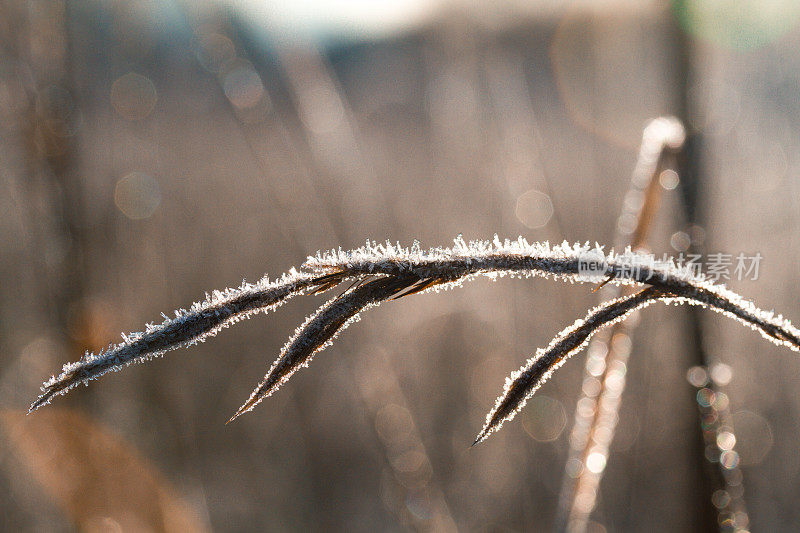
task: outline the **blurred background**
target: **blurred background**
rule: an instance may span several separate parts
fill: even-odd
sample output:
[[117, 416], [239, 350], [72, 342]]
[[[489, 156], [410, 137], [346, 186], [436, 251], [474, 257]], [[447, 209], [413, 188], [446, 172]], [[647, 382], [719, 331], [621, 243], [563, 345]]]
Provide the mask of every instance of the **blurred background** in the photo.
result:
[[[0, 524], [3, 531], [539, 531], [558, 527], [559, 498], [586, 354], [571, 359], [514, 420], [481, 446], [469, 448], [509, 373], [598, 300], [591, 287], [538, 280], [475, 281], [458, 290], [403, 299], [370, 312], [273, 397], [231, 425], [223, 425], [262, 377], [290, 334], [326, 297], [295, 299], [277, 312], [238, 324], [208, 342], [83, 386], [30, 417], [23, 416], [44, 380], [87, 350], [96, 351], [216, 289], [280, 274], [320, 249], [358, 247], [369, 239], [448, 246], [454, 237], [614, 242], [645, 124], [661, 114], [678, 115], [690, 134], [679, 183], [668, 178], [650, 240], [652, 252], [677, 254], [688, 249], [763, 256], [758, 279], [722, 280], [760, 306], [799, 321], [800, 232], [800, 4], [789, 0], [735, 2], [595, 0], [481, 3], [462, 0], [306, 1], [13, 1], [0, 2]], [[659, 305], [642, 314], [633, 341], [619, 420], [587, 530], [704, 530], [724, 524], [717, 511], [727, 504], [703, 444], [691, 367], [714, 360], [736, 434], [738, 497], [747, 505], [736, 527], [768, 532], [800, 527], [800, 395], [800, 359], [726, 318]]]

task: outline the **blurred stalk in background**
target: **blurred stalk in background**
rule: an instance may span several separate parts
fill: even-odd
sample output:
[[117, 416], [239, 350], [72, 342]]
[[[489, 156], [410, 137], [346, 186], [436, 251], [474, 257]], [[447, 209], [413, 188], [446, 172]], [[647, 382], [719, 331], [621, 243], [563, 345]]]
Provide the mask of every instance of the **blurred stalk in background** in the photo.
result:
[[[737, 3], [737, 10], [699, 2], [517, 2], [489, 5], [414, 0], [353, 5], [258, 1], [230, 3], [118, 2], [0, 3], [0, 183], [0, 398], [5, 409], [24, 410], [50, 371], [88, 349], [97, 350], [166, 311], [202, 298], [204, 290], [274, 274], [321, 248], [361, 246], [366, 238], [437, 245], [460, 233], [467, 239], [525, 236], [529, 240], [611, 242], [645, 124], [654, 117], [676, 113], [689, 131], [686, 155], [697, 169], [677, 168], [686, 201], [664, 194], [649, 240], [652, 250], [686, 252], [686, 243], [709, 252], [759, 253], [765, 258], [758, 281], [729, 280], [731, 288], [796, 317], [800, 218], [800, 132], [798, 6], [793, 1]], [[506, 374], [596, 300], [585, 287], [510, 281], [396, 303], [389, 312], [378, 310], [315, 362], [316, 368], [270, 399], [269, 407], [227, 427], [222, 426], [291, 332], [318, 303], [296, 303], [265, 323], [256, 319], [209, 343], [106, 379], [65, 399], [63, 422], [110, 431], [197, 525], [226, 530], [550, 529], [557, 522], [558, 496], [569, 449], [567, 419], [583, 382], [581, 365], [571, 362], [533, 398], [524, 412], [486, 445], [466, 451]], [[735, 424], [736, 467], [747, 486], [747, 514], [753, 529], [792, 530], [800, 523], [796, 442], [800, 435], [795, 358], [716, 318], [703, 317], [702, 340], [686, 338], [697, 321], [671, 309], [653, 309], [636, 328], [636, 355], [627, 362], [627, 387], [603, 480], [587, 529], [709, 529], [729, 504], [734, 507], [737, 493], [704, 486], [707, 445], [697, 435], [697, 397], [712, 405], [722, 425], [706, 427], [706, 436], [729, 448], [726, 430]], [[10, 413], [0, 430], [0, 521], [13, 530], [85, 528], [136, 511], [100, 506], [75, 514], [69, 479], [86, 492], [103, 487], [104, 476], [64, 476], [66, 492], [50, 491], [53, 447], [28, 445], [37, 434], [72, 434]], [[726, 390], [695, 396], [685, 382], [688, 368], [693, 384], [727, 376]], [[692, 75], [675, 58], [676, 38], [692, 45]], [[102, 471], [76, 451], [71, 462], [80, 473]]]

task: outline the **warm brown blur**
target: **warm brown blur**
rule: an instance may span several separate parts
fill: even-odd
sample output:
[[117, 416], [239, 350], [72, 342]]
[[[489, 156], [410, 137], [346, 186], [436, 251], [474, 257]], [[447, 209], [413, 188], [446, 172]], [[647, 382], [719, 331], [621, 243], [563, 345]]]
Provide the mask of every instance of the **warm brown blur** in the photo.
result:
[[[201, 517], [176, 495], [174, 490], [156, 469], [132, 450], [130, 444], [116, 438], [78, 413], [55, 407], [41, 416], [26, 418], [24, 412], [6, 411], [1, 415], [4, 437], [4, 447], [9, 453], [9, 463], [15, 463], [14, 470], [33, 481], [29, 489], [39, 488], [57, 504], [71, 521], [82, 531], [163, 531], [170, 532], [203, 531], [208, 529]], [[31, 524], [47, 527], [47, 523], [35, 521]]]
[[[535, 531], [553, 528], [585, 356], [575, 356], [540, 390], [517, 419], [477, 447], [469, 448], [509, 373], [598, 300], [591, 287], [544, 280], [477, 280], [456, 291], [402, 298], [370, 311], [276, 394], [230, 425], [224, 425], [262, 377], [288, 337], [326, 296], [295, 299], [276, 312], [235, 325], [208, 342], [102, 378], [28, 417], [22, 416], [44, 380], [70, 362], [203, 297], [203, 292], [279, 274], [320, 249], [359, 247], [367, 239], [449, 245], [458, 233], [469, 239], [524, 236], [529, 240], [613, 242], [646, 121], [666, 113], [688, 117], [687, 131], [702, 135], [701, 184], [694, 195], [702, 222], [691, 226], [681, 199], [682, 177], [662, 176], [661, 200], [648, 241], [654, 253], [676, 255], [695, 245], [708, 253], [763, 255], [758, 280], [720, 280], [758, 304], [800, 322], [800, 157], [800, 14], [786, 6], [752, 21], [718, 17], [714, 25], [694, 3], [580, 2], [581, 7], [484, 13], [456, 2], [401, 32], [315, 42], [280, 39], [232, 7], [184, 2], [25, 2], [0, 0], [0, 405], [0, 531], [118, 530], [321, 531]], [[634, 335], [619, 419], [588, 530], [700, 530], [726, 495], [709, 494], [696, 394], [686, 375], [695, 364], [685, 310], [655, 305], [644, 312]], [[704, 313], [702, 339], [729, 402], [750, 525], [756, 531], [790, 531], [800, 526], [800, 394], [800, 358], [721, 316]], [[690, 80], [678, 66], [687, 41], [692, 51]]]

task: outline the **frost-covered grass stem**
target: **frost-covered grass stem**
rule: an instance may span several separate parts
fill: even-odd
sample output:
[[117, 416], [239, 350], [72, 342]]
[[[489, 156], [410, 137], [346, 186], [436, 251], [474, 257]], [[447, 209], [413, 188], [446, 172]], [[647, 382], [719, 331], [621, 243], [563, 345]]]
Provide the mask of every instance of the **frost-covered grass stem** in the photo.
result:
[[782, 317], [761, 310], [734, 293], [670, 262], [648, 266], [643, 257], [630, 251], [605, 253], [600, 246], [538, 243], [529, 244], [525, 239], [464, 242], [459, 236], [452, 248], [434, 248], [423, 252], [416, 243], [410, 248], [372, 243], [353, 251], [336, 250], [310, 257], [299, 272], [293, 269], [274, 283], [267, 280], [216, 293], [158, 325], [148, 325], [146, 331], [123, 337], [123, 343], [64, 366], [62, 373], [43, 384], [43, 394], [30, 406], [32, 411], [76, 386], [132, 363], [144, 361], [169, 351], [203, 341], [231, 324], [260, 312], [274, 309], [293, 296], [330, 290], [351, 279], [355, 283], [335, 298], [324, 304], [296, 331], [261, 382], [231, 420], [248, 411], [279, 388], [297, 369], [308, 364], [314, 354], [329, 346], [338, 333], [356, 320], [361, 312], [385, 301], [418, 293], [456, 287], [478, 276], [539, 276], [575, 282], [628, 284], [646, 287], [638, 293], [603, 304], [565, 330], [512, 377], [477, 440], [482, 440], [515, 414], [542, 383], [571, 355], [581, 349], [596, 331], [621, 319], [632, 311], [656, 301], [700, 305], [725, 314], [759, 331], [767, 340], [800, 351], [800, 332]]

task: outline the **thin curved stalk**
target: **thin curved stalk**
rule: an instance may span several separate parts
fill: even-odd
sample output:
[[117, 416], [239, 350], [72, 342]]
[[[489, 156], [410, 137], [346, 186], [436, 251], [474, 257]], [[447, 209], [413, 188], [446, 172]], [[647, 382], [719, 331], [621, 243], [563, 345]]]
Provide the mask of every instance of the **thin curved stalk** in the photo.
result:
[[313, 355], [330, 345], [337, 335], [358, 319], [360, 313], [370, 306], [374, 306], [406, 289], [419, 280], [416, 276], [407, 275], [400, 277], [384, 277], [362, 284], [325, 304], [300, 327], [296, 331], [294, 336], [287, 342], [278, 358], [273, 364], [267, 374], [248, 399], [227, 422], [229, 423], [252, 409], [265, 398], [269, 396], [288, 380], [295, 371], [309, 363]]
[[496, 236], [493, 242], [477, 241], [467, 244], [459, 238], [453, 248], [436, 248], [422, 253], [416, 246], [406, 250], [398, 246], [369, 244], [362, 248], [350, 252], [334, 251], [311, 258], [303, 266], [319, 272], [346, 272], [351, 275], [382, 274], [393, 276], [414, 274], [424, 281], [436, 283], [434, 290], [459, 286], [465, 281], [480, 275], [494, 277], [507, 275], [527, 277], [534, 276], [550, 277], [573, 282], [607, 283], [628, 285], [637, 284], [651, 285], [676, 298], [684, 298], [712, 307], [760, 332], [765, 338], [776, 344], [800, 351], [800, 332], [781, 316], [760, 309], [734, 292], [713, 283], [687, 269], [675, 267], [671, 262], [656, 264], [649, 257], [627, 250], [623, 253], [604, 254], [600, 246], [562, 244], [557, 246], [541, 243], [530, 244], [524, 239], [501, 242]]
[[584, 348], [594, 334], [604, 327], [611, 325], [622, 320], [635, 310], [646, 307], [664, 295], [657, 289], [650, 287], [633, 295], [614, 299], [595, 308], [583, 319], [579, 319], [561, 332], [553, 339], [547, 348], [541, 349], [518, 370], [507, 379], [505, 388], [494, 407], [487, 416], [485, 424], [472, 445], [483, 441], [492, 433], [498, 430], [506, 421], [510, 421], [525, 405], [527, 401], [552, 375], [567, 359]]
[[543, 276], [572, 281], [596, 283], [605, 279], [613, 283], [651, 285], [639, 293], [604, 304], [560, 334], [543, 353], [530, 361], [531, 371], [522, 370], [513, 375], [512, 384], [490, 417], [490, 423], [481, 434], [484, 438], [521, 407], [527, 398], [569, 355], [580, 349], [594, 332], [624, 316], [632, 310], [658, 300], [704, 306], [738, 320], [756, 330], [772, 342], [800, 352], [800, 332], [782, 317], [761, 310], [738, 295], [672, 264], [647, 265], [646, 257], [629, 252], [604, 254], [599, 246], [528, 244], [525, 240], [464, 243], [459, 237], [452, 248], [436, 248], [423, 253], [416, 244], [411, 249], [371, 244], [358, 250], [329, 252], [308, 260], [304, 267], [312, 272], [291, 271], [277, 282], [264, 281], [214, 295], [156, 326], [150, 324], [145, 332], [126, 337], [124, 342], [96, 355], [87, 355], [81, 361], [65, 365], [63, 372], [44, 384], [42, 395], [30, 406], [32, 411], [75, 386], [132, 363], [143, 361], [171, 350], [203, 341], [226, 326], [259, 312], [276, 308], [292, 296], [331, 289], [347, 279], [357, 279], [360, 283], [324, 305], [296, 331], [262, 382], [232, 419], [249, 410], [280, 387], [299, 367], [307, 364], [315, 353], [329, 345], [338, 333], [358, 318], [360, 311], [389, 299], [457, 286], [478, 276]]
[[215, 291], [203, 301], [193, 304], [189, 310], [177, 310], [174, 318], [164, 317], [164, 321], [158, 325], [148, 324], [145, 331], [123, 335], [123, 342], [115, 345], [96, 355], [87, 353], [80, 361], [64, 365], [61, 373], [43, 384], [42, 393], [30, 406], [29, 412], [49, 403], [54, 396], [61, 395], [78, 385], [99, 377], [111, 371], [117, 371], [128, 365], [142, 362], [164, 354], [168, 351], [190, 346], [204, 341], [230, 325], [258, 313], [274, 310], [290, 298], [314, 288], [328, 288], [344, 280], [344, 276], [336, 273], [322, 276], [291, 271], [276, 282], [270, 282], [265, 278], [254, 284], [244, 284], [237, 289]]
[[[517, 371], [507, 378], [503, 393], [498, 398], [494, 408], [487, 416], [486, 423], [473, 444], [481, 442], [507, 422], [514, 418], [532, 396], [568, 358], [585, 348], [592, 336], [603, 328], [618, 323], [635, 311], [646, 307], [655, 302], [695, 305], [706, 307], [713, 311], [729, 316], [734, 317], [760, 331], [769, 339], [780, 339], [775, 343], [782, 343], [783, 329], [774, 337], [766, 330], [771, 330], [773, 326], [764, 324], [755, 316], [737, 309], [732, 309], [730, 303], [706, 291], [699, 291], [694, 297], [676, 296], [655, 287], [648, 287], [642, 291], [606, 302], [591, 310], [584, 319], [580, 319], [558, 334], [545, 349], [541, 349]], [[795, 339], [793, 349], [797, 352], [798, 346]]]
[[[573, 426], [569, 439], [569, 449], [559, 499], [559, 511], [557, 515], [555, 530], [569, 530], [578, 533], [586, 529], [589, 517], [595, 506], [604, 469], [588, 468], [586, 463], [590, 455], [607, 457], [609, 445], [613, 439], [621, 403], [619, 399], [625, 388], [624, 368], [631, 354], [630, 343], [610, 342], [621, 335], [632, 336], [636, 322], [617, 322], [603, 337], [594, 337], [591, 342], [597, 344], [595, 351], [590, 343], [586, 350], [595, 355], [586, 358], [583, 382], [598, 382], [600, 387], [581, 387], [580, 396], [576, 403]], [[663, 190], [660, 180], [662, 172], [675, 166], [675, 157], [682, 147], [685, 137], [685, 129], [675, 117], [660, 117], [650, 122], [645, 129], [628, 191], [616, 224], [615, 243], [627, 243], [634, 250], [647, 248], [648, 237], [658, 210]], [[622, 286], [606, 289], [604, 296], [615, 298], [624, 294]], [[578, 407], [588, 403], [597, 407], [587, 410]]]

